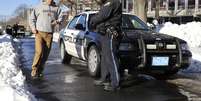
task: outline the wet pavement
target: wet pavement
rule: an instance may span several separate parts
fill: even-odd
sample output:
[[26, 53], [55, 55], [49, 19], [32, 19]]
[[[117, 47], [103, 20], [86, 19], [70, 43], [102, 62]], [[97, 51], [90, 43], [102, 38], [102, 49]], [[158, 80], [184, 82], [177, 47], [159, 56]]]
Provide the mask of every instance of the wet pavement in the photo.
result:
[[105, 92], [102, 87], [97, 87], [93, 85], [93, 78], [89, 76], [85, 62], [79, 60], [74, 58], [73, 59], [70, 65], [65, 65], [61, 64], [60, 59], [59, 52], [59, 48], [57, 43], [53, 43], [53, 47], [48, 60], [45, 67], [44, 75], [44, 79], [39, 81], [34, 81], [30, 80], [31, 65], [34, 52], [34, 39], [30, 38], [28, 39], [21, 39], [21, 45], [22, 49], [21, 51], [23, 68], [22, 68], [24, 72], [27, 77], [28, 86], [30, 91], [38, 98], [38, 101], [188, 101], [188, 97], [182, 94], [180, 89], [175, 83], [170, 83], [164, 80], [149, 79], [145, 77], [138, 77], [134, 79], [124, 82], [123, 86], [120, 91], [114, 92]]

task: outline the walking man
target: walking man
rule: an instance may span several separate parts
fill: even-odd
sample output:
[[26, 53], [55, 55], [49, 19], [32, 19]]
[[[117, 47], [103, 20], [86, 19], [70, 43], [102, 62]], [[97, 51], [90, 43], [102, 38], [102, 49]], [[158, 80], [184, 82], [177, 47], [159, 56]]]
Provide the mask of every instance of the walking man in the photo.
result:
[[119, 89], [120, 76], [119, 75], [119, 62], [117, 57], [117, 53], [119, 45], [121, 38], [121, 23], [122, 9], [121, 2], [118, 0], [97, 0], [98, 3], [102, 5], [102, 6], [99, 12], [91, 19], [90, 24], [91, 26], [95, 26], [99, 33], [102, 34], [101, 41], [101, 48], [102, 46], [101, 55], [101, 79], [97, 81], [95, 81], [95, 85], [103, 85], [103, 84], [107, 79], [108, 76], [111, 82], [109, 85], [105, 85], [104, 90], [109, 91], [114, 91], [118, 89]]
[[56, 3], [52, 0], [43, 0], [43, 2], [36, 7], [31, 14], [30, 21], [30, 26], [32, 30], [32, 31], [35, 35], [35, 55], [33, 59], [32, 70], [31, 75], [33, 79], [37, 79], [43, 76], [43, 72], [45, 63], [48, 58], [51, 48], [52, 41], [53, 37], [54, 27], [62, 21], [62, 18], [61, 9], [54, 4]]

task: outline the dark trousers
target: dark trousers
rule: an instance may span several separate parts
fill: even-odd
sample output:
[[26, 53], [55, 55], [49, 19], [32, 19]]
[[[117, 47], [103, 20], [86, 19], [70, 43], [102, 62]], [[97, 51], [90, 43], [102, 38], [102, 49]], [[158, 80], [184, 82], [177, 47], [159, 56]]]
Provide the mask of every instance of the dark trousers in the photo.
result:
[[115, 88], [119, 86], [120, 79], [119, 70], [119, 60], [117, 56], [117, 53], [120, 41], [116, 39], [111, 35], [107, 35], [110, 33], [107, 33], [107, 34], [101, 37], [101, 44], [102, 48], [101, 55], [101, 80], [103, 80], [103, 81], [107, 79], [107, 76], [111, 81], [111, 86]]

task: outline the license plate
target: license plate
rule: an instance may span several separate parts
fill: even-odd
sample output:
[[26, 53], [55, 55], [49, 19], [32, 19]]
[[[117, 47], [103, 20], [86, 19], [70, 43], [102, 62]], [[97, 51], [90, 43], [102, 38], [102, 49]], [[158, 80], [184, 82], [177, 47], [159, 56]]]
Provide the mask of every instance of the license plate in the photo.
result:
[[155, 56], [153, 57], [152, 58], [152, 66], [168, 66], [169, 62], [169, 57], [159, 57]]

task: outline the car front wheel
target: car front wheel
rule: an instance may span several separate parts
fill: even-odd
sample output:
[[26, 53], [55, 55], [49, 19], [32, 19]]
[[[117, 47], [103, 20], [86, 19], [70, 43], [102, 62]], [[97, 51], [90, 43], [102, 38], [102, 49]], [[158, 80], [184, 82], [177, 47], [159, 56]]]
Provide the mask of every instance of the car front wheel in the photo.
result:
[[71, 60], [72, 56], [71, 56], [67, 53], [65, 49], [65, 45], [63, 41], [62, 41], [60, 45], [60, 50], [61, 58], [61, 62], [64, 64], [69, 64]]
[[94, 77], [99, 77], [100, 75], [100, 53], [96, 47], [97, 46], [91, 46], [88, 52], [88, 61], [87, 59], [88, 68], [90, 75]]

